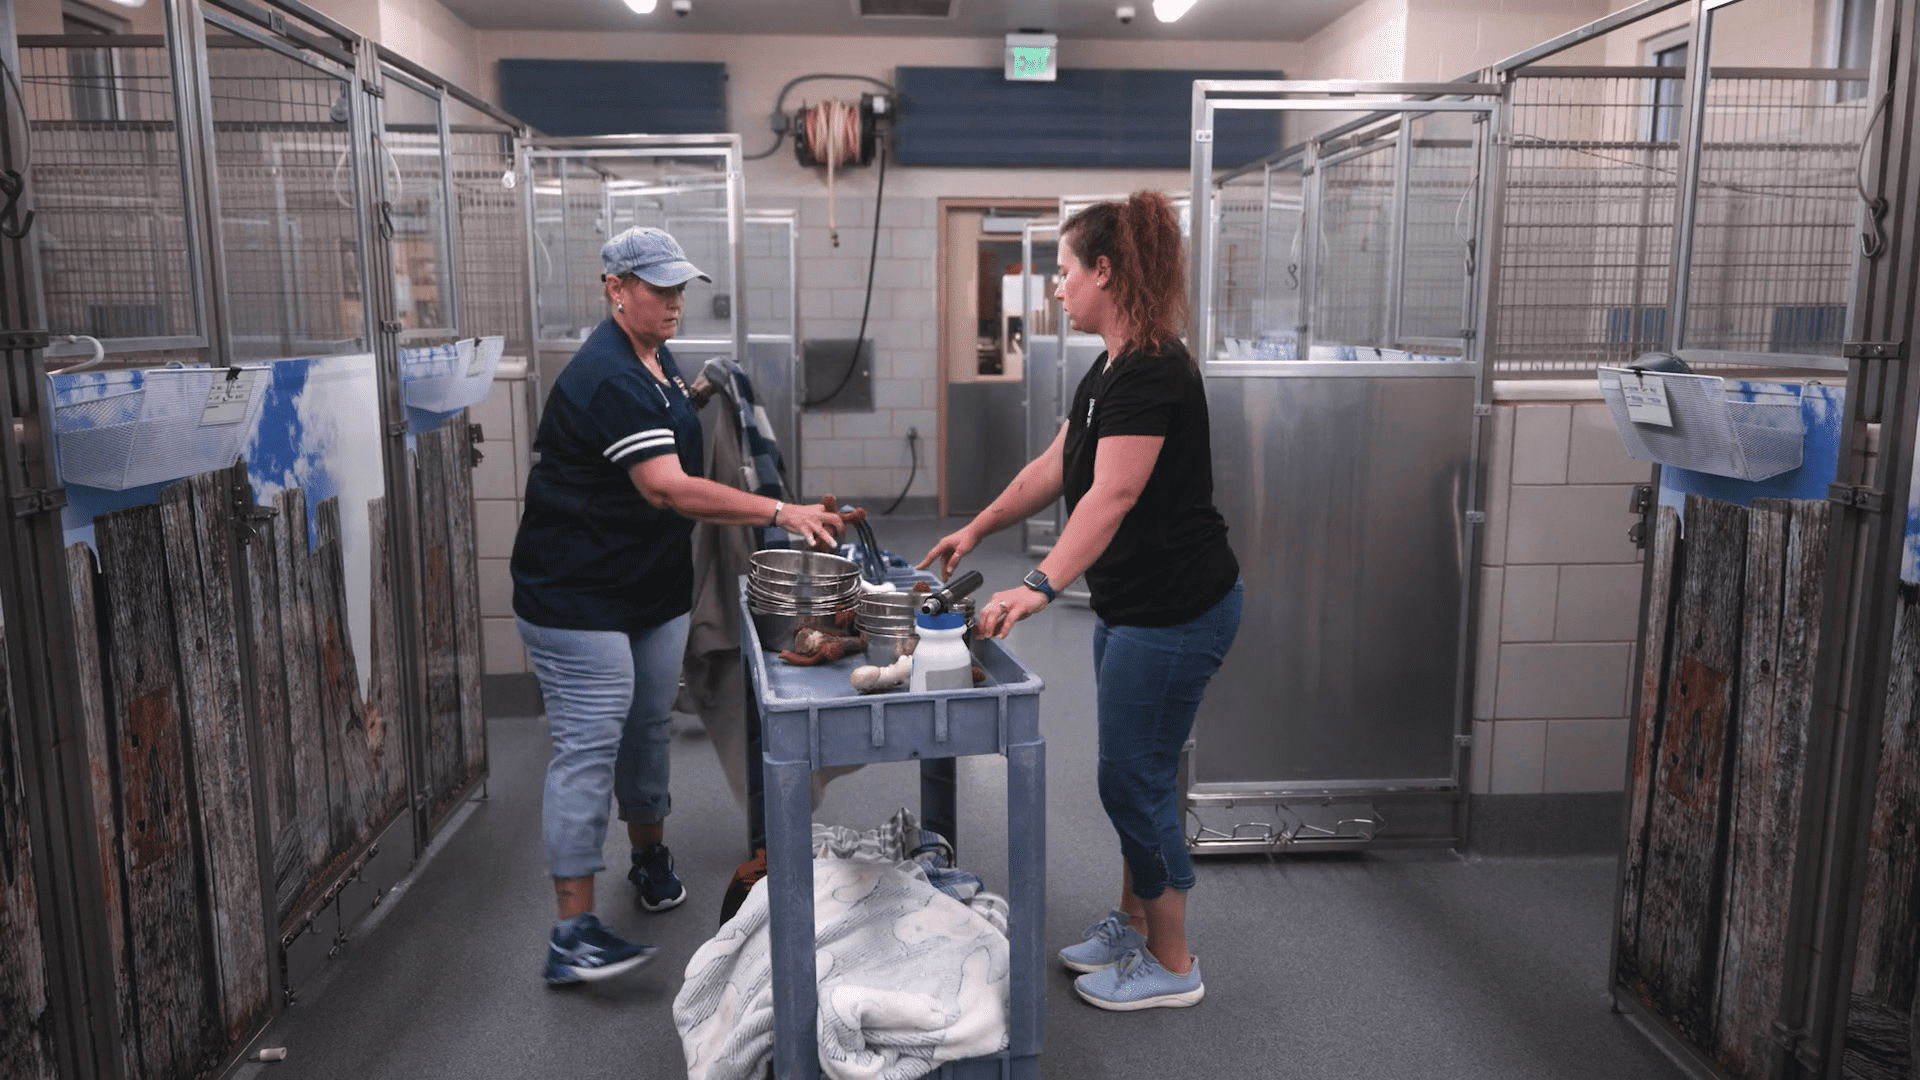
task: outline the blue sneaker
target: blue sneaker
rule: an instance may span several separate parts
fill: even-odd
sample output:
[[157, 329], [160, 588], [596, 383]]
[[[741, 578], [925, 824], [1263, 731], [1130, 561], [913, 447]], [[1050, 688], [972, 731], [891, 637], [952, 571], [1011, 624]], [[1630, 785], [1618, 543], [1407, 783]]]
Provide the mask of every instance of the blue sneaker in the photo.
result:
[[629, 943], [608, 932], [593, 914], [588, 913], [562, 923], [553, 932], [544, 974], [545, 981], [550, 985], [563, 985], [607, 979], [644, 965], [657, 952], [653, 946]]
[[1197, 957], [1192, 957], [1190, 971], [1185, 975], [1175, 975], [1158, 963], [1148, 951], [1143, 948], [1128, 953], [1111, 967], [1080, 976], [1075, 981], [1075, 989], [1084, 1000], [1100, 1008], [1115, 1011], [1131, 1011], [1163, 1007], [1189, 1007], [1199, 1003], [1205, 995]]
[[1088, 927], [1084, 933], [1085, 938], [1083, 942], [1063, 948], [1058, 954], [1065, 967], [1075, 972], [1090, 973], [1110, 967], [1131, 951], [1145, 949], [1146, 943], [1144, 937], [1132, 927], [1127, 915], [1123, 911], [1115, 910]]
[[674, 871], [673, 860], [669, 849], [663, 844], [652, 844], [645, 848], [634, 850], [631, 855], [632, 867], [628, 876], [638, 891], [636, 903], [647, 912], [660, 912], [679, 906], [686, 898], [686, 890]]

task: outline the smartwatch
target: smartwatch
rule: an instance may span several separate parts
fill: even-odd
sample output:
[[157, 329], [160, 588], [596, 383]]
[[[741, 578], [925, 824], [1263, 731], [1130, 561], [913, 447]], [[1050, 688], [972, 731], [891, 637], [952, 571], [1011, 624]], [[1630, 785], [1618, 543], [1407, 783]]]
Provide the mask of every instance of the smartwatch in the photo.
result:
[[1042, 593], [1050, 603], [1056, 598], [1056, 591], [1042, 571], [1037, 568], [1028, 573], [1022, 580], [1022, 585]]

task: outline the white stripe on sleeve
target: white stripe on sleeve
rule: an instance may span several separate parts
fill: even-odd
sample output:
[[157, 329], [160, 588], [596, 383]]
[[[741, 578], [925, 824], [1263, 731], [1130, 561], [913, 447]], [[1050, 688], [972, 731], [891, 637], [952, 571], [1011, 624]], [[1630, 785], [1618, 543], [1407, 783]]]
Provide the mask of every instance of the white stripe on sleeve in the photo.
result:
[[633, 449], [633, 444], [644, 442], [650, 445], [656, 444], [659, 439], [664, 438], [668, 441], [672, 441], [673, 433], [671, 429], [661, 428], [634, 433], [614, 442], [603, 453], [610, 461], [628, 450]]

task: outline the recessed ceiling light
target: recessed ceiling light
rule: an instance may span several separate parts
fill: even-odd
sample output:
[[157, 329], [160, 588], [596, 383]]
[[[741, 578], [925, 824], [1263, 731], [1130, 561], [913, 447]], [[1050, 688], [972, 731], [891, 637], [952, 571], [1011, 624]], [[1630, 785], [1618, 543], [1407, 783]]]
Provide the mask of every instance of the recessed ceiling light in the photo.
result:
[[1178, 20], [1194, 6], [1197, 0], [1154, 0], [1153, 7], [1156, 16], [1161, 22], [1170, 23]]
[[657, 5], [657, 0], [625, 0], [626, 5], [635, 13], [644, 15], [653, 13]]

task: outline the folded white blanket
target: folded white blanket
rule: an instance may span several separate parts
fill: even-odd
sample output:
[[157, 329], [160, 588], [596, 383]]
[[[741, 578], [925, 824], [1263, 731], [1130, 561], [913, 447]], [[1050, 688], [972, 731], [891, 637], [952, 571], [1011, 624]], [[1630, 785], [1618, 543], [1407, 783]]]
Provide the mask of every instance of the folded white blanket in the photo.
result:
[[[817, 1039], [822, 1073], [833, 1080], [917, 1080], [947, 1062], [994, 1054], [1006, 1048], [1009, 963], [1007, 938], [976, 910], [931, 886], [919, 864], [816, 859], [813, 869], [818, 995]], [[757, 884], [735, 916], [691, 958], [673, 1010], [692, 1080], [759, 1080], [773, 1051], [773, 1022], [767, 888]]]

